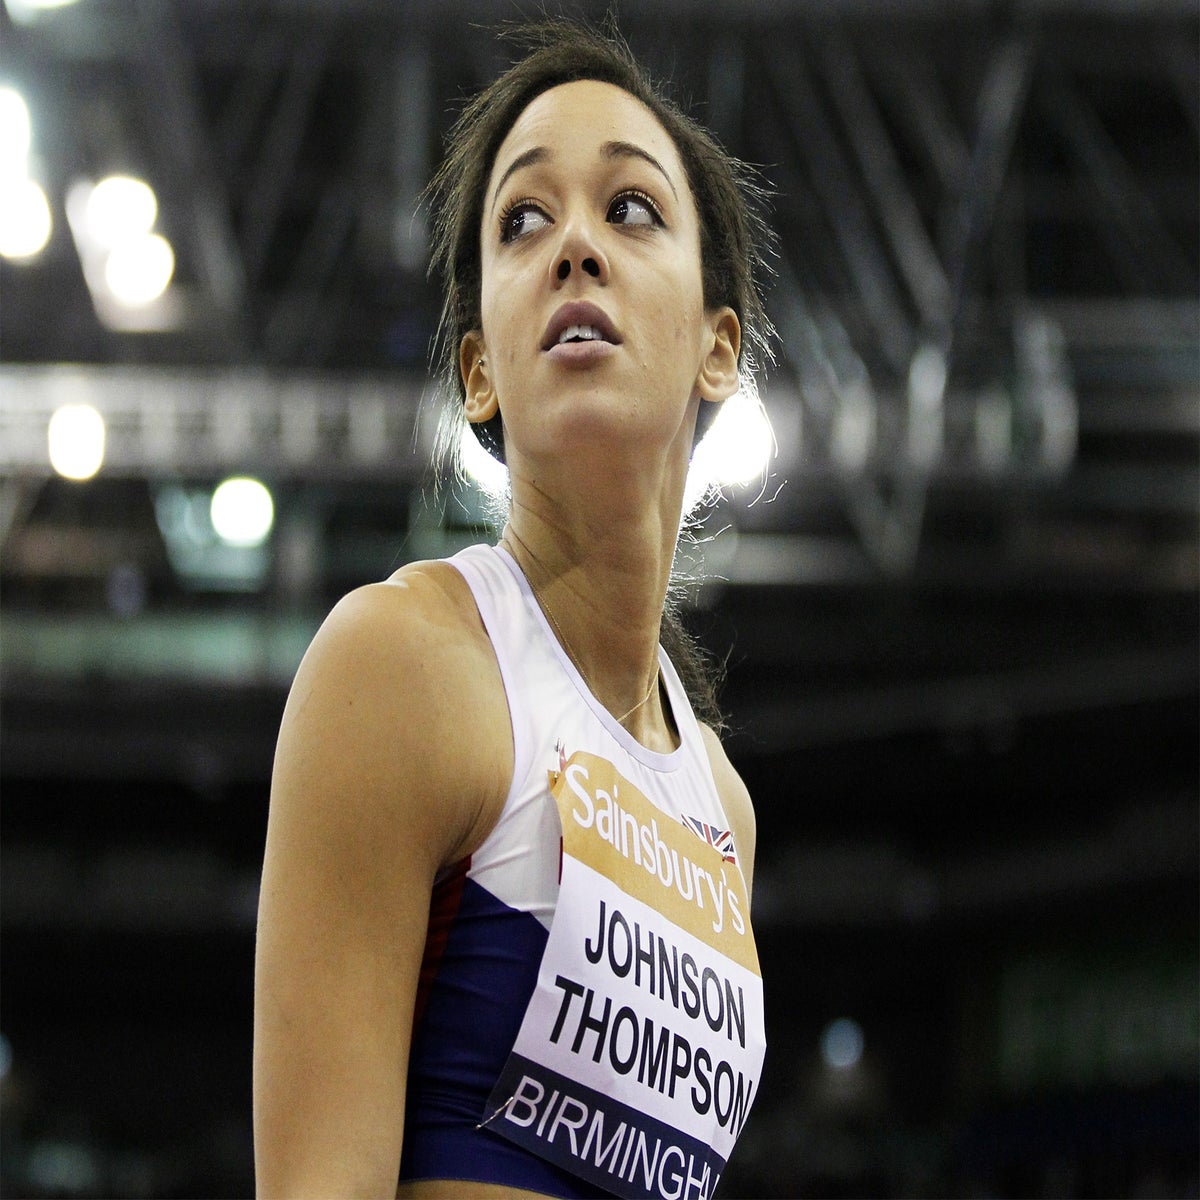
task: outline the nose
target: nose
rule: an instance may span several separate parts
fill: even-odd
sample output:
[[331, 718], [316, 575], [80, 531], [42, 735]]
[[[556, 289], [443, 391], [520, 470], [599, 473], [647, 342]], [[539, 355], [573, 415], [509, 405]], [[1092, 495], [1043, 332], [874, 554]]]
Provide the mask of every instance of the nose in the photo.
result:
[[580, 219], [575, 219], [564, 225], [561, 236], [555, 248], [550, 266], [553, 285], [560, 286], [572, 277], [572, 273], [589, 277], [603, 284], [608, 280], [608, 262], [588, 222]]
[[[599, 278], [601, 272], [600, 267], [595, 258], [589, 256], [583, 258], [579, 265], [583, 272], [593, 277]], [[564, 257], [559, 263], [555, 273], [556, 277], [560, 282], [565, 280], [570, 276], [572, 269], [572, 261], [570, 257]]]

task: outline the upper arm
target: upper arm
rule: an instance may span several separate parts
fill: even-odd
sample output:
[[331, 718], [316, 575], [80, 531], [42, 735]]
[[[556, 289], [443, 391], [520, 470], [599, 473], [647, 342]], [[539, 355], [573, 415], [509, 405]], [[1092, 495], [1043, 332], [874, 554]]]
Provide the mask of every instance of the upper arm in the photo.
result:
[[703, 723], [701, 729], [721, 804], [732, 829], [738, 861], [746, 883], [748, 900], [752, 890], [756, 837], [756, 819], [749, 792], [740, 776], [729, 760], [717, 734]]
[[[378, 585], [345, 598], [328, 618], [301, 665], [286, 706], [276, 752], [260, 899], [255, 984], [255, 1144], [259, 1194], [394, 1194], [400, 1152], [408, 1050], [433, 877], [440, 866], [464, 853], [492, 797], [483, 781], [495, 778], [506, 789], [502, 745], [486, 728], [461, 729], [464, 689], [480, 692], [479, 663], [468, 638], [453, 636], [430, 588]], [[476, 706], [486, 726], [488, 704]]]

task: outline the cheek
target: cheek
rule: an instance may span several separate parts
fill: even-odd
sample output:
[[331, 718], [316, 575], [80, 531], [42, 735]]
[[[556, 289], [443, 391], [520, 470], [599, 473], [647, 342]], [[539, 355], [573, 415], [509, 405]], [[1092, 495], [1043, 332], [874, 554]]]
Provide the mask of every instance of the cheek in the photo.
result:
[[498, 361], [505, 364], [511, 364], [516, 360], [519, 343], [518, 335], [522, 327], [522, 323], [514, 314], [514, 307], [511, 303], [507, 305], [498, 305], [494, 313], [495, 356]]
[[680, 308], [674, 328], [674, 342], [680, 351], [690, 354], [699, 354], [701, 347], [704, 312], [703, 305], [699, 303], [687, 303]]
[[516, 323], [513, 303], [504, 303], [504, 289], [490, 286], [485, 282], [480, 295], [480, 309], [482, 328], [487, 345], [488, 356], [493, 363], [500, 364], [512, 361], [515, 353], [514, 346], [513, 327]]
[[694, 265], [690, 264], [667, 286], [663, 311], [671, 311], [675, 314], [674, 333], [676, 342], [696, 338], [704, 316], [703, 294], [700, 276]]

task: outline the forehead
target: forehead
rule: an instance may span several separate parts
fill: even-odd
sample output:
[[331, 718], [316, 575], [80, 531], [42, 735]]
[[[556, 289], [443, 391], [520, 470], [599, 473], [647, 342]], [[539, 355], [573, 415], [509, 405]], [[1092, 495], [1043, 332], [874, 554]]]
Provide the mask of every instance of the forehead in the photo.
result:
[[612, 84], [594, 80], [579, 80], [553, 87], [535, 97], [521, 113], [504, 139], [493, 163], [489, 183], [489, 191], [499, 173], [517, 156], [534, 147], [542, 147], [555, 156], [599, 154], [601, 146], [616, 141], [631, 143], [653, 155], [664, 166], [681, 195], [686, 187], [685, 174], [674, 142], [651, 110], [633, 95]]

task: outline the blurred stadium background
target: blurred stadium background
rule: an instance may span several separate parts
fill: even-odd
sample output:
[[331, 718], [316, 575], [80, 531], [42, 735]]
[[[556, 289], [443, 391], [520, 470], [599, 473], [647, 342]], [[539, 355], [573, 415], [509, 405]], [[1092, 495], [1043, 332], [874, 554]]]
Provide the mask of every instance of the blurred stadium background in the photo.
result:
[[[780, 250], [768, 297], [780, 354], [762, 389], [778, 443], [765, 483], [731, 485], [690, 546], [689, 620], [727, 664], [732, 753], [759, 807], [756, 922], [767, 982], [771, 1050], [758, 1104], [721, 1190], [728, 1196], [1197, 1196], [1198, 654], [1200, 21], [1195, 0], [623, 0], [620, 24], [639, 55], [772, 186]], [[323, 614], [346, 589], [487, 533], [472, 486], [432, 487], [433, 404], [426, 359], [440, 301], [425, 277], [427, 224], [418, 200], [456, 107], [507, 60], [490, 27], [536, 6], [468, 0], [82, 0], [72, 4], [9, 0], [0, 12], [0, 561], [3, 989], [0, 1175], [6, 1196], [247, 1196], [252, 1190], [249, 1083], [253, 922], [274, 735], [291, 673]]]

